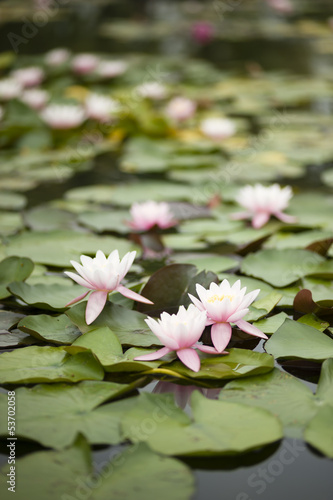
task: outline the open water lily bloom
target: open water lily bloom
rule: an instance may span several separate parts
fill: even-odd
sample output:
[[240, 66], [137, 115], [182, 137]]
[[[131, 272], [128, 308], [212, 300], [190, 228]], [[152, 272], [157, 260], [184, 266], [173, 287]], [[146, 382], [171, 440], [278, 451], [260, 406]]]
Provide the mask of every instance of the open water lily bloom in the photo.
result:
[[85, 109], [79, 106], [72, 104], [50, 104], [41, 111], [40, 115], [43, 121], [53, 129], [61, 130], [65, 130], [79, 127], [87, 118]]
[[107, 258], [102, 251], [98, 250], [95, 258], [83, 255], [80, 258], [82, 265], [74, 261], [70, 262], [78, 273], [66, 272], [64, 273], [80, 285], [89, 289], [87, 291], [67, 304], [66, 307], [78, 302], [87, 296], [90, 291], [92, 291], [88, 299], [85, 318], [88, 325], [92, 323], [97, 318], [104, 308], [109, 293], [113, 291], [117, 291], [126, 297], [143, 303], [152, 304], [152, 302], [144, 297], [127, 288], [120, 283], [129, 270], [136, 256], [136, 251], [128, 252], [120, 261], [118, 250], [114, 250]]
[[214, 348], [197, 344], [205, 328], [207, 319], [207, 314], [205, 310], [200, 310], [192, 304], [186, 310], [184, 306], [180, 306], [177, 314], [170, 314], [163, 312], [158, 320], [148, 317], [145, 321], [149, 327], [156, 336], [165, 346], [157, 351], [149, 354], [136, 357], [135, 360], [148, 361], [159, 359], [170, 352], [175, 351], [182, 363], [192, 370], [198, 372], [200, 368], [200, 359], [195, 349], [197, 348], [204, 352], [218, 354]]
[[198, 309], [207, 313], [207, 325], [212, 325], [211, 334], [212, 341], [214, 346], [218, 352], [222, 352], [228, 344], [230, 340], [232, 332], [231, 323], [235, 324], [239, 329], [251, 335], [266, 339], [268, 337], [256, 327], [242, 319], [249, 311], [248, 307], [256, 298], [260, 291], [258, 289], [246, 294], [246, 287], [242, 288], [240, 280], [236, 281], [232, 287], [226, 278], [221, 284], [211, 283], [208, 290], [199, 284], [196, 285], [196, 290], [200, 300], [190, 294], [189, 295], [193, 303]]
[[161, 229], [166, 229], [178, 224], [171, 211], [168, 204], [164, 202], [147, 201], [142, 203], [134, 203], [130, 209], [130, 213], [132, 218], [128, 223], [131, 228], [138, 231], [147, 231], [155, 226], [159, 227]]
[[237, 202], [247, 210], [239, 213], [232, 214], [232, 219], [252, 219], [252, 226], [257, 229], [263, 227], [268, 221], [272, 214], [273, 215], [282, 221], [288, 223], [294, 223], [298, 219], [282, 212], [286, 209], [293, 194], [291, 188], [288, 186], [281, 188], [277, 183], [267, 187], [257, 183], [255, 186], [248, 185], [240, 190], [236, 198]]

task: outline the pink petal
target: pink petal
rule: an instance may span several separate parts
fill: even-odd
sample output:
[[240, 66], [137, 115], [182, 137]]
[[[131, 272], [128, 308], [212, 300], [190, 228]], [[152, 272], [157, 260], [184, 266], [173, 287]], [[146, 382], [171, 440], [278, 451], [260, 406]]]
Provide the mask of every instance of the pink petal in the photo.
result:
[[233, 323], [235, 323], [242, 318], [247, 314], [249, 310], [248, 308], [244, 308], [244, 309], [237, 310], [237, 311], [231, 314], [228, 318], [228, 322]]
[[286, 214], [282, 212], [277, 212], [273, 214], [282, 221], [288, 223], [294, 223], [298, 221], [297, 217]]
[[79, 296], [74, 299], [73, 299], [68, 303], [67, 303], [65, 307], [67, 307], [76, 303], [80, 301], [84, 298], [86, 297], [86, 295], [90, 292], [88, 291]]
[[66, 271], [65, 270], [65, 274], [75, 281], [77, 283], [82, 286], [86, 288], [93, 289], [93, 288], [90, 282], [89, 282], [80, 276], [72, 272]]
[[258, 229], [265, 225], [268, 221], [270, 217], [270, 214], [266, 212], [260, 212], [256, 214], [255, 214], [252, 220], [252, 226], [257, 229]]
[[153, 304], [153, 302], [148, 299], [129, 289], [120, 284], [120, 285], [115, 289], [124, 296], [133, 300], [148, 304]]
[[263, 332], [253, 325], [244, 320], [240, 319], [236, 324], [238, 328], [247, 333], [251, 335], [266, 339], [268, 338]]
[[159, 359], [170, 352], [172, 351], [169, 348], [165, 347], [163, 347], [157, 351], [145, 355], [139, 356], [134, 358], [134, 360], [143, 361], [150, 361]]
[[177, 353], [178, 358], [182, 361], [183, 364], [192, 370], [196, 372], [200, 371], [200, 359], [197, 352], [194, 349], [190, 348], [183, 348], [185, 349], [178, 350]]
[[230, 340], [232, 332], [231, 324], [227, 323], [214, 323], [211, 329], [211, 335], [212, 341], [216, 349], [220, 354], [228, 344]]
[[90, 296], [87, 303], [86, 312], [85, 316], [87, 325], [90, 325], [99, 315], [102, 311], [105, 305], [108, 296], [108, 292], [104, 291], [94, 291]]
[[203, 352], [210, 354], [229, 354], [228, 352], [224, 351], [221, 353], [214, 348], [215, 347], [209, 346], [198, 344], [196, 344], [193, 346]]
[[201, 311], [205, 310], [204, 306], [201, 301], [197, 299], [197, 298], [190, 294], [188, 294], [191, 300], [196, 307]]

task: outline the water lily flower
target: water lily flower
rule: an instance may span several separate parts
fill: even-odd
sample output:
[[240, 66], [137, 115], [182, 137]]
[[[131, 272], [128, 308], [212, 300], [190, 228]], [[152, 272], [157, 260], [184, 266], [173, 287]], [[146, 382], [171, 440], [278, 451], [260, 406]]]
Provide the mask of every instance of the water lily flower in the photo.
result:
[[107, 96], [99, 94], [95, 94], [91, 93], [86, 99], [85, 106], [88, 117], [96, 120], [101, 122], [105, 122], [109, 121], [115, 113], [119, 111], [120, 107], [119, 103], [115, 100]]
[[252, 218], [252, 226], [255, 228], [260, 228], [267, 223], [271, 215], [273, 215], [282, 221], [288, 223], [292, 223], [296, 222], [297, 218], [283, 213], [283, 211], [288, 205], [289, 201], [293, 194], [291, 188], [288, 186], [281, 188], [277, 183], [267, 187], [257, 183], [255, 186], [248, 185], [240, 190], [236, 198], [237, 202], [247, 210], [245, 212], [235, 213], [231, 216], [234, 220]]
[[13, 78], [5, 78], [0, 80], [0, 99], [6, 101], [19, 97], [23, 89], [22, 84], [18, 81]]
[[87, 296], [90, 291], [92, 291], [88, 299], [85, 317], [88, 325], [92, 323], [99, 315], [102, 311], [105, 305], [109, 293], [113, 291], [117, 291], [126, 297], [141, 302], [152, 305], [151, 301], [124, 286], [120, 283], [129, 270], [136, 256], [136, 251], [128, 252], [120, 261], [118, 250], [114, 250], [107, 258], [101, 250], [98, 250], [95, 258], [83, 255], [80, 258], [82, 265], [74, 261], [70, 262], [79, 274], [67, 271], [64, 273], [80, 285], [88, 289], [88, 291], [68, 303], [66, 307], [78, 302]]
[[199, 284], [196, 285], [196, 290], [200, 300], [190, 294], [189, 296], [194, 304], [198, 309], [207, 313], [207, 321], [206, 325], [212, 325], [211, 336], [213, 344], [218, 352], [222, 352], [228, 344], [230, 340], [232, 332], [231, 323], [235, 324], [241, 330], [251, 335], [260, 337], [267, 340], [267, 336], [256, 327], [242, 319], [249, 311], [248, 307], [255, 299], [261, 290], [258, 289], [246, 294], [246, 287], [241, 289], [241, 283], [239, 279], [231, 287], [227, 279], [224, 279], [221, 284], [211, 283], [208, 290]]
[[99, 57], [93, 54], [86, 53], [82, 53], [73, 57], [71, 64], [74, 72], [81, 75], [88, 74], [94, 71], [97, 67], [100, 61]]
[[201, 22], [197, 22], [193, 25], [191, 30], [193, 38], [198, 42], [203, 44], [207, 43], [211, 41], [214, 35], [214, 27], [211, 23], [203, 21], [199, 21]]
[[57, 48], [48, 52], [45, 56], [45, 62], [50, 66], [56, 67], [61, 65], [63, 64], [69, 59], [70, 55], [70, 51], [64, 48]]
[[84, 109], [76, 105], [70, 104], [59, 105], [57, 104], [50, 104], [41, 112], [40, 116], [51, 128], [56, 129], [62, 130], [75, 128], [81, 125], [85, 121], [86, 117], [86, 113]]
[[184, 306], [180, 306], [177, 314], [170, 314], [163, 312], [157, 321], [150, 317], [145, 320], [147, 324], [152, 331], [165, 346], [157, 351], [152, 353], [136, 357], [135, 360], [148, 361], [159, 359], [170, 352], [175, 351], [182, 363], [195, 372], [199, 371], [200, 367], [200, 358], [195, 350], [196, 348], [204, 352], [217, 354], [217, 351], [211, 347], [198, 344], [198, 341], [201, 336], [206, 325], [207, 317], [206, 311], [200, 310], [192, 304], [186, 310]]
[[211, 139], [216, 140], [216, 141], [225, 139], [235, 134], [236, 128], [234, 122], [226, 118], [213, 117], [207, 118], [202, 121], [200, 125], [200, 129], [203, 134]]
[[130, 213], [132, 218], [128, 223], [131, 228], [138, 231], [146, 231], [155, 226], [159, 227], [161, 229], [169, 228], [177, 224], [171, 211], [168, 204], [164, 202], [147, 201], [142, 203], [134, 203], [130, 209]]
[[136, 87], [136, 90], [139, 96], [143, 98], [148, 98], [154, 100], [160, 100], [165, 98], [166, 96], [166, 90], [165, 86], [156, 81], [151, 81], [153, 82], [149, 82], [143, 83], [143, 84]]
[[166, 108], [166, 113], [172, 120], [180, 122], [188, 119], [192, 117], [196, 110], [196, 103], [188, 98], [179, 96], [181, 97], [176, 97], [171, 100], [168, 104]]
[[28, 89], [24, 91], [20, 99], [23, 102], [28, 106], [33, 109], [38, 110], [42, 109], [46, 104], [49, 99], [49, 93], [45, 90], [38, 88], [34, 88], [32, 89]]
[[30, 67], [22, 68], [11, 72], [11, 76], [16, 80], [25, 88], [36, 86], [40, 84], [44, 80], [45, 74], [42, 68], [32, 66]]
[[119, 61], [116, 60], [112, 61], [101, 61], [97, 67], [96, 69], [96, 73], [100, 76], [104, 78], [114, 78], [114, 77], [122, 75], [127, 69], [128, 68], [128, 64], [124, 61], [118, 60]]
[[266, 0], [269, 6], [273, 8], [275, 10], [279, 12], [287, 14], [293, 12], [294, 8], [292, 4], [289, 0]]

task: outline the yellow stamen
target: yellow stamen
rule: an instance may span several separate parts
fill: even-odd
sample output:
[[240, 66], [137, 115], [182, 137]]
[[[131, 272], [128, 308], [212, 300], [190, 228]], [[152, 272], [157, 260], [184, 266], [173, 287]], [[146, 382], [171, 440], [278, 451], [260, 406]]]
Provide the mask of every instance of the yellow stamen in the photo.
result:
[[207, 302], [212, 303], [216, 302], [217, 301], [222, 301], [226, 298], [228, 298], [231, 302], [234, 298], [234, 296], [232, 295], [220, 295], [214, 294], [216, 295], [213, 295], [207, 299]]

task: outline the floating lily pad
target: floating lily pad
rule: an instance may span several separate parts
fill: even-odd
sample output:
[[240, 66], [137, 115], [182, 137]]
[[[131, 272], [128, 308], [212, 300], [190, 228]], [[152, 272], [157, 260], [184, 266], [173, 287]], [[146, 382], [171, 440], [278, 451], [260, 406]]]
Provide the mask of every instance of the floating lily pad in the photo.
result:
[[55, 317], [44, 314], [40, 315], [27, 316], [19, 322], [18, 328], [24, 332], [26, 332], [35, 337], [42, 340], [57, 344], [70, 344], [81, 335], [80, 331], [70, 320], [67, 316], [63, 314]]
[[[104, 402], [113, 400], [132, 391], [135, 386], [108, 382], [85, 381], [74, 385], [62, 384], [42, 384], [29, 388], [20, 387], [16, 392], [17, 417], [17, 435], [22, 438], [32, 439], [47, 447], [61, 449], [72, 444], [78, 435], [83, 434], [92, 444], [119, 444], [123, 439], [120, 431], [119, 420], [123, 412], [131, 408], [135, 402], [134, 398], [110, 405], [100, 407]], [[0, 395], [0, 407], [4, 410], [7, 404], [7, 397]], [[0, 429], [0, 434], [6, 435], [6, 425]]]
[[0, 262], [0, 298], [2, 299], [10, 296], [12, 294], [7, 290], [7, 286], [12, 282], [17, 281], [22, 281], [28, 278], [28, 276], [32, 273], [34, 266], [33, 262], [29, 258], [9, 257]]
[[44, 382], [77, 382], [83, 380], [102, 380], [104, 376], [104, 372], [100, 364], [96, 360], [91, 352], [83, 352], [73, 355], [68, 354], [62, 347], [55, 347], [45, 346], [41, 347], [29, 346], [14, 351], [1, 354], [0, 383], [4, 384], [9, 383], [20, 383], [24, 384]]
[[[93, 469], [91, 461], [90, 448], [81, 436], [72, 447], [62, 451], [45, 451], [21, 458], [17, 462], [17, 466], [21, 472], [21, 478], [16, 488], [15, 495], [17, 500], [25, 500], [27, 496], [32, 497], [36, 500], [57, 500], [75, 497], [81, 487], [91, 492], [90, 500], [103, 500], [108, 497], [113, 498], [120, 497], [124, 500], [146, 500], [152, 498], [166, 500], [170, 499], [170, 477], [177, 486], [173, 494], [174, 500], [190, 500], [194, 490], [194, 479], [190, 470], [186, 465], [175, 459], [162, 456], [148, 449], [144, 444], [137, 446], [130, 447], [122, 453], [117, 454], [111, 462], [106, 464], [104, 470], [113, 472], [105, 476], [101, 474], [97, 475]], [[7, 489], [6, 479], [7, 468], [4, 468], [0, 481], [0, 485]]]
[[265, 346], [266, 351], [271, 354], [276, 358], [294, 358], [307, 359], [317, 361], [323, 361], [328, 358], [333, 357], [333, 339], [321, 332], [317, 329], [302, 323], [286, 319], [282, 325], [266, 343]]
[[179, 409], [170, 410], [164, 419], [155, 420], [154, 432], [138, 434], [134, 432], [134, 425], [138, 418], [142, 421], [163, 408], [163, 395], [146, 395], [129, 413], [125, 415], [122, 424], [124, 433], [135, 442], [144, 440], [153, 450], [164, 454], [179, 455], [192, 455], [209, 456], [238, 453], [261, 447], [267, 444], [281, 439], [282, 435], [281, 425], [277, 418], [265, 410], [250, 407], [240, 404], [215, 401], [207, 399], [198, 392], [194, 392], [191, 398], [191, 404], [193, 416], [193, 422]]
[[263, 250], [247, 256], [244, 259], [241, 266], [241, 271], [247, 275], [262, 279], [274, 286], [281, 287], [288, 285], [296, 281], [300, 278], [307, 275], [311, 274], [325, 259], [316, 253], [304, 250], [299, 250], [287, 249], [285, 250]]
[[95, 255], [99, 249], [108, 255], [115, 249], [118, 249], [121, 256], [133, 249], [133, 244], [126, 240], [118, 238], [98, 236], [90, 234], [68, 231], [44, 231], [42, 232], [27, 232], [10, 238], [6, 251], [8, 255], [15, 255], [27, 257], [38, 263], [59, 267], [70, 267], [70, 260], [79, 261], [80, 255], [83, 254]]
[[66, 309], [66, 304], [83, 293], [84, 289], [78, 285], [69, 286], [56, 284], [45, 285], [43, 284], [30, 285], [23, 282], [13, 282], [8, 288], [12, 294], [18, 297], [26, 303], [42, 309], [57, 310], [62, 310]]

